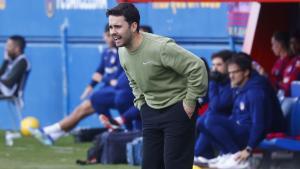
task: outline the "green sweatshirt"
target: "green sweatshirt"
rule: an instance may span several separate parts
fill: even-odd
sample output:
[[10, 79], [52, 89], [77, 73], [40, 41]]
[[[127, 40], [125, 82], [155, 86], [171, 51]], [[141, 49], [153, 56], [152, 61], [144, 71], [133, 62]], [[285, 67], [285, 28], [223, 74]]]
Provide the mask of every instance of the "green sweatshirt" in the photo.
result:
[[159, 109], [167, 107], [179, 101], [183, 100], [188, 106], [194, 106], [198, 98], [206, 95], [208, 83], [208, 78], [206, 68], [204, 63], [201, 59], [178, 45], [172, 39], [148, 33], [141, 33], [143, 37], [143, 41], [137, 50], [130, 52], [124, 47], [119, 48], [119, 55], [121, 64], [124, 69], [129, 81], [129, 84], [133, 90], [133, 93], [135, 97], [134, 102], [135, 105], [139, 110], [145, 102], [151, 107], [155, 109]]

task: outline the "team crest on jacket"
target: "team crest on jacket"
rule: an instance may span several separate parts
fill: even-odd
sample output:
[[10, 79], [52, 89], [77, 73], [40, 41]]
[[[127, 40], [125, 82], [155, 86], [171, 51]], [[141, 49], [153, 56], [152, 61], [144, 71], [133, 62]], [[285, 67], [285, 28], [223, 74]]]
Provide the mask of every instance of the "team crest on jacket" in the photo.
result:
[[243, 110], [241, 111], [245, 110], [245, 103], [244, 102], [240, 102], [240, 110]]

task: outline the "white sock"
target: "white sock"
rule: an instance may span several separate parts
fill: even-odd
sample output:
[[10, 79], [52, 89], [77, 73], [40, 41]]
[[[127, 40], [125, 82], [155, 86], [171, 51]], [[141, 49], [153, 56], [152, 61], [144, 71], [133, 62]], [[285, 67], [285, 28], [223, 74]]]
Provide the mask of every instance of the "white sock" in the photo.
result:
[[54, 132], [49, 134], [49, 136], [53, 139], [51, 140], [55, 141], [64, 136], [68, 133], [62, 130], [60, 131]]
[[58, 132], [63, 131], [61, 128], [60, 124], [59, 123], [55, 123], [55, 124], [48, 126], [44, 127], [43, 130], [45, 133], [51, 135], [49, 134], [54, 133]]

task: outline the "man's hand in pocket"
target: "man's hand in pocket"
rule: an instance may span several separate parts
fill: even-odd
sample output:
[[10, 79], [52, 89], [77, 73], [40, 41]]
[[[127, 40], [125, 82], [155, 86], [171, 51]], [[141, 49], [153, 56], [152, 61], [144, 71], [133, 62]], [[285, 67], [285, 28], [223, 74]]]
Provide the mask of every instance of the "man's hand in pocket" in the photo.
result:
[[191, 120], [191, 118], [195, 110], [195, 106], [192, 106], [192, 107], [185, 104], [183, 100], [183, 107], [186, 113]]

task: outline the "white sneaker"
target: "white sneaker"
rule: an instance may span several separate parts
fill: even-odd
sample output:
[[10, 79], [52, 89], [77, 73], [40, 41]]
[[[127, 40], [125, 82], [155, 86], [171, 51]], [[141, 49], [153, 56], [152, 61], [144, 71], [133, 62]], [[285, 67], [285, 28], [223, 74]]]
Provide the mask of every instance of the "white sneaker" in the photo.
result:
[[18, 132], [14, 132], [6, 131], [5, 136], [5, 144], [8, 146], [13, 146], [14, 142], [14, 139], [20, 138], [21, 136], [22, 135]]
[[217, 162], [222, 158], [223, 154], [221, 155], [220, 155], [215, 158], [209, 160], [208, 163], [216, 163]]
[[245, 169], [249, 168], [250, 164], [249, 165], [249, 160], [244, 160], [246, 161], [239, 162], [235, 160], [237, 155], [237, 153], [235, 154], [233, 154], [229, 156], [226, 160], [227, 161], [223, 161], [223, 163], [218, 163], [218, 166], [217, 164], [216, 168], [221, 169]]
[[43, 144], [49, 146], [53, 145], [54, 141], [53, 140], [50, 136], [45, 133], [44, 132], [42, 129], [30, 128], [29, 129], [30, 133], [39, 141]]
[[207, 159], [204, 157], [198, 156], [197, 158], [195, 155], [193, 164], [199, 167], [206, 167], [204, 168], [208, 167], [208, 163], [209, 159]]
[[220, 155], [217, 157], [208, 161], [208, 164], [209, 168], [218, 168], [218, 166], [223, 164], [232, 154], [224, 154]]
[[198, 156], [197, 158], [195, 155], [194, 159], [194, 163], [208, 163], [209, 159], [208, 159], [204, 157]]

